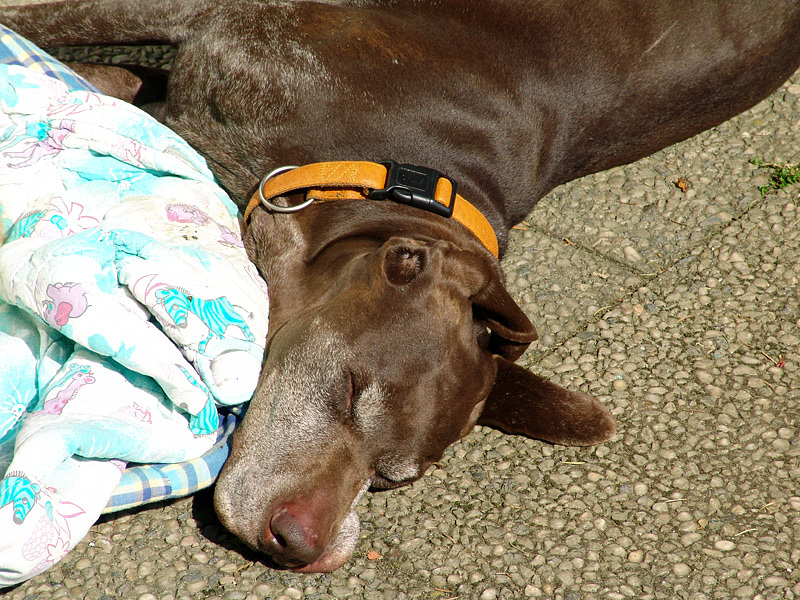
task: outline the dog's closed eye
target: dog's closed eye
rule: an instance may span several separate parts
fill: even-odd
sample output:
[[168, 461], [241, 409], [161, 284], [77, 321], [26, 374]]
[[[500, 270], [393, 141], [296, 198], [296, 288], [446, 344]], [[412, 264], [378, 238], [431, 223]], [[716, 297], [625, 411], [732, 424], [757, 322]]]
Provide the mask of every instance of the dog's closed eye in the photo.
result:
[[327, 400], [331, 408], [338, 418], [349, 419], [352, 415], [355, 401], [360, 393], [353, 372], [348, 369], [343, 369], [335, 380], [330, 382], [330, 387], [327, 393]]
[[357, 393], [355, 378], [351, 370], [348, 373], [348, 389], [346, 397], [345, 409], [348, 413], [352, 410], [353, 401]]

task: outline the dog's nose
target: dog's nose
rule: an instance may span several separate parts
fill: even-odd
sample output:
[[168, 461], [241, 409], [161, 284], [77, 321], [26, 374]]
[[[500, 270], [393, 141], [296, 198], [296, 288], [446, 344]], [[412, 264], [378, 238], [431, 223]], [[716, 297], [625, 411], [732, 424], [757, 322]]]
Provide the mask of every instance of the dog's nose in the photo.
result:
[[285, 506], [278, 509], [271, 517], [265, 532], [264, 549], [276, 562], [283, 566], [294, 568], [310, 564], [317, 560], [322, 554], [324, 549], [320, 542], [320, 533], [309, 514], [304, 512], [293, 506]]

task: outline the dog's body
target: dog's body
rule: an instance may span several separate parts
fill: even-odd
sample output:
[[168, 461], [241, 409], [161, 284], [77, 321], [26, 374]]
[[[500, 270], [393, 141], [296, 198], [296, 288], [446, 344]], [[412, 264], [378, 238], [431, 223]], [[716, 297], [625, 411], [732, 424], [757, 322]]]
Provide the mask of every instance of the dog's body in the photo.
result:
[[[458, 182], [459, 190], [491, 222], [503, 251], [509, 231], [549, 189], [572, 178], [634, 160], [715, 125], [756, 103], [783, 82], [800, 64], [800, 2], [719, 2], [435, 1], [188, 2], [100, 1], [2, 10], [0, 20], [43, 45], [167, 41], [178, 45], [164, 104], [152, 109], [205, 156], [221, 182], [242, 206], [264, 174], [277, 166], [333, 160], [395, 160], [437, 168]], [[262, 377], [217, 488], [216, 505], [222, 521], [250, 546], [263, 550], [281, 565], [312, 571], [335, 569], [347, 559], [357, 539], [358, 521], [351, 507], [366, 487], [390, 487], [413, 481], [476, 421], [560, 443], [591, 444], [614, 433], [613, 418], [595, 399], [545, 382], [512, 363], [536, 337], [535, 330], [504, 289], [498, 263], [469, 231], [453, 221], [396, 203], [350, 200], [319, 204], [290, 216], [256, 210], [245, 241], [250, 255], [272, 287], [271, 332]]]

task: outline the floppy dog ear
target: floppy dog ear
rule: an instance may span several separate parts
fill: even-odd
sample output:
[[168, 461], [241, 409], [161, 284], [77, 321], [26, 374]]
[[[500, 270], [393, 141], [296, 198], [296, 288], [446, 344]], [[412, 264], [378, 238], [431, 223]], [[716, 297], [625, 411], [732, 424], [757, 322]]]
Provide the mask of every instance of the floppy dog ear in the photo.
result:
[[487, 350], [513, 361], [520, 357], [531, 343], [539, 338], [534, 326], [513, 299], [503, 285], [500, 275], [493, 270], [487, 282], [472, 298], [474, 320], [491, 330]]
[[562, 387], [535, 375], [522, 367], [500, 357], [496, 357], [498, 370], [494, 386], [488, 397], [477, 423], [494, 427], [511, 434], [519, 434], [558, 444], [577, 446], [593, 445], [611, 438], [617, 430], [613, 415], [595, 398], [585, 393], [569, 391]]
[[433, 243], [407, 238], [393, 238], [385, 246], [383, 269], [384, 275], [391, 284], [401, 286], [411, 283], [432, 264], [439, 265], [435, 272], [440, 281], [444, 278], [457, 282], [468, 296], [473, 308], [473, 320], [491, 331], [486, 349], [493, 353], [515, 361], [538, 336], [535, 328], [504, 287], [502, 273], [498, 265], [491, 262], [483, 255], [461, 249], [450, 242], [438, 241]]

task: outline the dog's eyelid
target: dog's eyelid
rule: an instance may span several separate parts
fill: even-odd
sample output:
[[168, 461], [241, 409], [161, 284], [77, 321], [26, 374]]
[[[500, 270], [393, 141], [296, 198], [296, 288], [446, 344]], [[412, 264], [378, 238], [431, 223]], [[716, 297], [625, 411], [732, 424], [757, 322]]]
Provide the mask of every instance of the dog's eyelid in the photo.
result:
[[339, 418], [348, 418], [353, 415], [354, 403], [359, 393], [355, 378], [351, 370], [344, 368], [340, 374], [337, 382], [330, 382], [328, 402]]
[[349, 407], [352, 406], [353, 399], [356, 395], [357, 390], [355, 382], [355, 378], [353, 373], [354, 372], [350, 371], [349, 376]]

